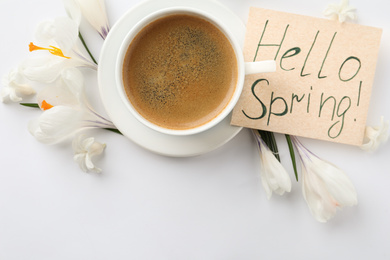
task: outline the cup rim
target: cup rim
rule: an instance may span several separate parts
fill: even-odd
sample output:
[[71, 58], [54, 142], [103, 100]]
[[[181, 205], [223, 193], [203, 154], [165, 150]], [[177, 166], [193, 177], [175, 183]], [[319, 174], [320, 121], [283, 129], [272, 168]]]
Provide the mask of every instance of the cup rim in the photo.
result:
[[[117, 58], [115, 71], [116, 75], [116, 86], [122, 101], [126, 107], [133, 115], [136, 119], [148, 127], [163, 134], [183, 136], [197, 134], [207, 130], [218, 124], [220, 122], [230, 114], [237, 102], [241, 94], [243, 87], [245, 75], [245, 71], [244, 60], [242, 50], [236, 38], [230, 30], [225, 25], [212, 15], [202, 10], [190, 7], [169, 7], [153, 12], [139, 21], [126, 35], [119, 49]], [[210, 22], [220, 30], [226, 37], [229, 41], [234, 51], [237, 63], [237, 83], [229, 101], [223, 110], [215, 117], [209, 121], [201, 125], [187, 129], [175, 129], [165, 128], [151, 122], [142, 116], [133, 106], [127, 96], [123, 82], [123, 64], [126, 53], [131, 43], [141, 30], [151, 23], [159, 19], [174, 14], [187, 14], [197, 16]]]

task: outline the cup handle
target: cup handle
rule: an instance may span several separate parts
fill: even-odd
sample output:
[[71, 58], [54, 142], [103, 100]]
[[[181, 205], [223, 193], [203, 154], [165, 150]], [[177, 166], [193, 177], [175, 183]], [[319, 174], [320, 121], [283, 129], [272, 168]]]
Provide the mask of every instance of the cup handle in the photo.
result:
[[265, 60], [267, 61], [249, 62], [245, 62], [245, 73], [246, 75], [260, 73], [271, 72], [275, 72], [276, 70], [276, 65], [275, 60]]

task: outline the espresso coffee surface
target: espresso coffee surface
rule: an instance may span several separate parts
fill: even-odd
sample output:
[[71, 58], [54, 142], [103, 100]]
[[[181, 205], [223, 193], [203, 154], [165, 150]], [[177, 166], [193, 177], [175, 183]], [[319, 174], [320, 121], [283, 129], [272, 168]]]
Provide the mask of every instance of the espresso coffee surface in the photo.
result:
[[153, 22], [140, 31], [129, 46], [125, 57], [123, 69], [123, 80], [126, 93], [130, 101], [138, 112], [146, 119], [155, 124], [165, 128], [181, 130], [193, 128], [205, 124], [217, 116], [224, 109], [231, 98], [237, 82], [237, 63], [234, 51], [228, 39], [216, 26], [201, 18], [190, 15], [181, 15], [177, 14], [161, 18]]

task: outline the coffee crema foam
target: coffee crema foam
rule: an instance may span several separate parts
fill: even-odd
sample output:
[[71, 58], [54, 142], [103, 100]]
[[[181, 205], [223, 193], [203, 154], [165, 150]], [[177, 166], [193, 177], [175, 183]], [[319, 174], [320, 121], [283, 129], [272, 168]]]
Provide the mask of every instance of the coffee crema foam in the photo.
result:
[[216, 26], [201, 18], [190, 15], [176, 14], [161, 18], [149, 24], [138, 33], [130, 45], [125, 56], [123, 68], [123, 75], [124, 87], [128, 98], [139, 114], [149, 121], [164, 128], [180, 130], [189, 129], [205, 124], [220, 114], [232, 97], [237, 81], [237, 63], [234, 51], [228, 39]]

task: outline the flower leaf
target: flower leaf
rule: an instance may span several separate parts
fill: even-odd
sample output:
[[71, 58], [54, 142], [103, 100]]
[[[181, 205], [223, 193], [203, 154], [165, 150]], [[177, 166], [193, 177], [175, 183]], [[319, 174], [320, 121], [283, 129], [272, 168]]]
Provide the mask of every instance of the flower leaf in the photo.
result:
[[28, 107], [39, 108], [40, 108], [38, 104], [36, 103], [20, 103], [20, 105]]
[[296, 179], [296, 181], [298, 181], [298, 177], [296, 161], [295, 154], [292, 142], [290, 137], [291, 136], [286, 134], [285, 136], [287, 140], [288, 145], [291, 159], [293, 166], [294, 172]]

